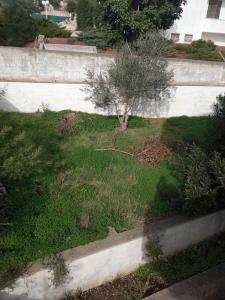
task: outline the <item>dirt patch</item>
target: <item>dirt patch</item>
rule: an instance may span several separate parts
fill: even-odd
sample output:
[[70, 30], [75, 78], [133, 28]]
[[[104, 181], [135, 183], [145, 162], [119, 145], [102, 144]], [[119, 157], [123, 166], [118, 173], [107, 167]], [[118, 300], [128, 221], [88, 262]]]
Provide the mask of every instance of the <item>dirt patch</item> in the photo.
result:
[[[140, 299], [147, 294], [151, 294], [156, 292], [164, 288], [166, 284], [161, 282], [154, 279], [153, 280], [144, 278], [138, 278], [133, 275], [129, 275], [124, 277], [119, 278], [112, 282], [107, 283], [97, 288], [95, 288], [85, 292], [80, 292], [70, 296], [68, 299], [79, 300], [115, 300], [136, 299]], [[151, 287], [150, 289], [146, 289], [146, 287]]]
[[169, 154], [170, 154], [171, 150], [166, 144], [157, 139], [149, 139], [149, 140], [145, 142], [143, 149], [137, 153], [137, 158], [141, 163], [146, 164], [157, 165], [162, 161], [166, 159]]
[[64, 114], [62, 118], [57, 121], [57, 126], [61, 134], [70, 133], [75, 133], [76, 131], [76, 129], [75, 122], [79, 120], [80, 118], [79, 114], [77, 113], [75, 113], [71, 112], [73, 113], [68, 113]]

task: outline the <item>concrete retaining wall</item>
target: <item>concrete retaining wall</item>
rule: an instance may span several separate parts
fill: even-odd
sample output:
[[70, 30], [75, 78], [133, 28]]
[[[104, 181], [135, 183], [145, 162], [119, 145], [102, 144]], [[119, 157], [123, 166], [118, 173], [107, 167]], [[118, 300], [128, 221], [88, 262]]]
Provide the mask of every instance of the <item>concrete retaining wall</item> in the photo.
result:
[[[86, 95], [82, 90], [82, 86], [87, 78], [87, 69], [93, 69], [97, 72], [104, 71], [113, 62], [114, 57], [110, 55], [77, 53], [50, 51], [42, 51], [35, 49], [28, 49], [12, 47], [0, 47], [0, 89], [5, 86], [6, 90], [5, 98], [0, 100], [0, 108], [10, 111], [31, 112], [35, 112], [43, 103], [48, 106], [51, 110], [56, 111], [67, 109], [92, 113], [108, 113], [102, 111], [96, 110], [92, 103], [85, 101]], [[142, 115], [146, 117], [166, 117], [186, 115], [191, 116], [207, 115], [211, 113], [212, 105], [215, 101], [217, 95], [225, 92], [225, 63], [210, 62], [170, 59], [168, 68], [173, 70], [175, 75], [173, 84], [176, 88], [173, 91], [173, 95], [170, 104], [164, 107], [159, 111], [153, 112], [149, 109], [135, 114]]]
[[[64, 84], [42, 83], [7, 82], [0, 82], [0, 89], [6, 87], [6, 94], [4, 98], [0, 100], [0, 108], [1, 108], [7, 111], [14, 111], [31, 113], [36, 111], [40, 108], [42, 104], [46, 104], [50, 110], [57, 111], [68, 109], [78, 111], [93, 113], [107, 114], [108, 113], [95, 108], [93, 103], [84, 99], [88, 96], [81, 90], [85, 87], [81, 84]], [[211, 87], [203, 86], [178, 86], [173, 92], [173, 96], [169, 105], [167, 105], [156, 112], [144, 111], [136, 114], [147, 117], [164, 117], [179, 116], [183, 115], [192, 116], [209, 115], [212, 111], [212, 106], [218, 94], [225, 92], [225, 88], [221, 86], [215, 86]]]
[[118, 234], [112, 234], [105, 240], [94, 242], [82, 247], [79, 247], [63, 252], [62, 255], [68, 267], [69, 274], [67, 283], [56, 288], [52, 284], [52, 274], [38, 262], [34, 263], [32, 267], [28, 270], [27, 274], [17, 280], [13, 289], [5, 289], [4, 292], [20, 296], [25, 295], [32, 299], [45, 299], [49, 300], [58, 299], [67, 291], [80, 288], [84, 290], [95, 287], [101, 284], [114, 279], [120, 275], [126, 274], [134, 270], [147, 261], [145, 250], [146, 241], [150, 238], [157, 237], [165, 255], [171, 255], [177, 252], [225, 230], [225, 210], [203, 217], [195, 219], [186, 219], [179, 217], [169, 219], [150, 225], [143, 225], [133, 230]]
[[[37, 49], [31, 49], [12, 47], [0, 47], [0, 81], [45, 82], [72, 83], [83, 83], [86, 79], [87, 69], [93, 69], [97, 72], [106, 70], [109, 65], [115, 58], [111, 55], [95, 54], [75, 53], [56, 51], [41, 51]], [[211, 86], [225, 85], [225, 63], [223, 63], [176, 59], [169, 59], [169, 68], [174, 71], [175, 79], [175, 85], [197, 85], [202, 86], [204, 85]]]

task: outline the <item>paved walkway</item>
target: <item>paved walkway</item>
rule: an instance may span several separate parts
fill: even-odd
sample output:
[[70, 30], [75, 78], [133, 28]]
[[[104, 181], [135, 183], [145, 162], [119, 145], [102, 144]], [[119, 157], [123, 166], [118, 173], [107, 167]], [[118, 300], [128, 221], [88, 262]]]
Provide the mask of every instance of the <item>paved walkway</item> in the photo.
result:
[[151, 296], [144, 299], [145, 300], [225, 300], [225, 263], [214, 268], [202, 273], [192, 277], [186, 280], [176, 284]]

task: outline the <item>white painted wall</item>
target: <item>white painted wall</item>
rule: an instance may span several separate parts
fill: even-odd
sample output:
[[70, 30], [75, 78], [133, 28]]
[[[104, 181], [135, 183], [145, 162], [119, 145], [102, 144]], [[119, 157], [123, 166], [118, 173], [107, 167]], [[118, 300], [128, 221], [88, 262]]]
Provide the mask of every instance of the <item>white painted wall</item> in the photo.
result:
[[[40, 265], [33, 271], [22, 277], [17, 280], [13, 289], [5, 289], [4, 292], [15, 295], [26, 295], [30, 298], [35, 299], [50, 300], [59, 299], [65, 291], [74, 290], [78, 288], [85, 290], [99, 285], [103, 283], [114, 279], [120, 275], [127, 274], [146, 262], [146, 257], [145, 248], [147, 237], [157, 236], [165, 256], [171, 255], [177, 252], [225, 230], [225, 211], [221, 211], [201, 218], [189, 220], [184, 220], [180, 218], [175, 218], [159, 222], [146, 227], [141, 227], [132, 231], [116, 234], [113, 238], [89, 244], [89, 245], [68, 250], [62, 253], [69, 270], [68, 282], [61, 286], [54, 288], [51, 282], [52, 276], [47, 269], [42, 269]], [[112, 241], [114, 245], [109, 245]], [[35, 264], [32, 269], [35, 269]]]
[[225, 0], [223, 0], [221, 9], [219, 19], [210, 19], [206, 17], [208, 8], [208, 0], [187, 0], [187, 4], [183, 6], [183, 13], [181, 18], [175, 21], [173, 26], [168, 30], [166, 32], [169, 39], [172, 33], [180, 33], [180, 38], [179, 42], [184, 43], [185, 34], [189, 34], [193, 35], [193, 40], [197, 40], [202, 38], [206, 40], [210, 39], [216, 44], [221, 46], [225, 46]]
[[[5, 82], [0, 82], [0, 89], [6, 87], [6, 94], [4, 98], [0, 100], [0, 108], [9, 111], [17, 111], [29, 113], [34, 112], [41, 108], [41, 104], [47, 104], [50, 110], [57, 111], [69, 109], [75, 111], [80, 111], [90, 113], [108, 114], [100, 109], [95, 109], [94, 104], [84, 99], [88, 96], [83, 92], [84, 85], [80, 84], [64, 84], [42, 83]], [[211, 113], [212, 109], [212, 105], [215, 101], [217, 95], [225, 92], [225, 87], [221, 86], [214, 87], [200, 86], [177, 86], [173, 92], [173, 96], [169, 105], [164, 107], [160, 112], [156, 112], [152, 114], [150, 112], [146, 112], [142, 115], [145, 117], [164, 117], [179, 116], [183, 115], [192, 116], [207, 115]]]
[[187, 0], [187, 4], [183, 6], [183, 13], [180, 19], [176, 21], [175, 22], [173, 26], [167, 31], [168, 37], [170, 37], [171, 33], [180, 33], [180, 43], [184, 43], [184, 38], [185, 34], [192, 34], [195, 41], [196, 40], [201, 38], [202, 30], [203, 23], [207, 13], [208, 5], [208, 1], [206, 0]]

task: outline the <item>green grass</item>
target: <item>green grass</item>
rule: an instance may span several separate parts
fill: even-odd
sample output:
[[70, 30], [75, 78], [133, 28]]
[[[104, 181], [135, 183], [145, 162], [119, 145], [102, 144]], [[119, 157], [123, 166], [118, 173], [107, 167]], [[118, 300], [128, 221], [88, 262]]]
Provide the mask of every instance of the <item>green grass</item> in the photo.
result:
[[[62, 135], [58, 129], [57, 122], [65, 112], [56, 113], [48, 112], [40, 117], [34, 114], [8, 113], [0, 112], [0, 127], [8, 125], [13, 126], [15, 135], [23, 130], [26, 134], [27, 140], [42, 148], [41, 156], [42, 166], [38, 173], [30, 178], [9, 188], [8, 198], [11, 202], [9, 214], [9, 221], [13, 223], [13, 227], [7, 227], [1, 231], [0, 244], [0, 270], [5, 270], [21, 263], [28, 262], [62, 250], [84, 244], [94, 240], [104, 238], [107, 234], [109, 225], [119, 231], [131, 228], [139, 220], [145, 218], [153, 219], [173, 213], [173, 209], [165, 197], [159, 197], [159, 189], [160, 183], [164, 178], [167, 184], [176, 187], [177, 183], [167, 162], [163, 161], [160, 165], [154, 167], [141, 164], [134, 158], [119, 153], [95, 151], [97, 148], [112, 147], [127, 151], [134, 152], [141, 149], [146, 139], [153, 136], [158, 137], [168, 135], [172, 139], [193, 141], [197, 143], [204, 142], [204, 137], [207, 130], [208, 118], [190, 118], [186, 117], [156, 120], [145, 120], [141, 118], [131, 118], [128, 131], [124, 133], [117, 130], [117, 118], [94, 115], [82, 114], [76, 124], [76, 134], [71, 135], [67, 134]], [[82, 220], [86, 220], [87, 226], [82, 226]]]

